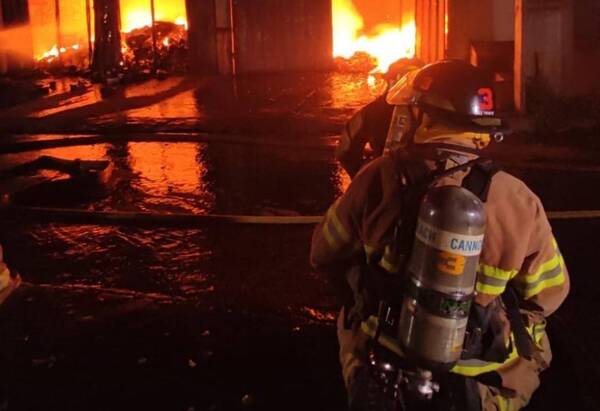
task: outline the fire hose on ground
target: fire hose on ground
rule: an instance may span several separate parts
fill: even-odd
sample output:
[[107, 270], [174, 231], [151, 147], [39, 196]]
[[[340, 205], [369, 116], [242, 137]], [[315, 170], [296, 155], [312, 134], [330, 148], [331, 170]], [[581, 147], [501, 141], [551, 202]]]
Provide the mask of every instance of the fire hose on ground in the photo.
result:
[[[24, 206], [8, 206], [0, 208], [0, 217], [26, 219], [41, 222], [57, 222], [86, 225], [122, 225], [176, 227], [186, 228], [228, 224], [261, 225], [316, 225], [322, 220], [323, 216], [284, 216], [270, 215], [266, 216], [177, 213], [162, 213], [115, 211], [94, 211], [70, 208], [32, 207]], [[259, 138], [255, 136], [223, 135], [200, 133], [136, 133], [132, 134], [78, 135], [77, 136], [40, 139], [22, 139], [8, 143], [0, 144], [0, 154], [17, 153], [70, 146], [138, 142], [185, 143], [216, 143], [279, 147], [301, 149], [332, 150], [335, 146], [338, 137], [323, 137], [311, 143], [276, 140], [272, 138]], [[563, 220], [596, 219], [600, 218], [600, 210], [577, 210], [573, 211], [556, 211], [547, 213], [550, 220]]]
[[[219, 225], [255, 225], [259, 226], [272, 225], [315, 225], [322, 221], [323, 216], [283, 216], [271, 215], [267, 216], [245, 215], [202, 214], [186, 213], [162, 213], [115, 211], [95, 211], [67, 208], [34, 207], [22, 206], [12, 206], [0, 208], [0, 216], [4, 218], [17, 219], [39, 222], [56, 222], [81, 225], [124, 225], [192, 228]], [[549, 220], [567, 220], [600, 219], [600, 210], [582, 210], [580, 211], [556, 211], [547, 213]]]
[[11, 154], [48, 149], [73, 146], [122, 143], [151, 143], [215, 143], [274, 147], [332, 151], [339, 137], [334, 136], [322, 137], [311, 142], [301, 141], [282, 141], [273, 137], [244, 136], [231, 134], [185, 133], [127, 133], [125, 134], [79, 135], [68, 137], [61, 136], [56, 138], [34, 139], [21, 139], [7, 143], [0, 144], [0, 154]]

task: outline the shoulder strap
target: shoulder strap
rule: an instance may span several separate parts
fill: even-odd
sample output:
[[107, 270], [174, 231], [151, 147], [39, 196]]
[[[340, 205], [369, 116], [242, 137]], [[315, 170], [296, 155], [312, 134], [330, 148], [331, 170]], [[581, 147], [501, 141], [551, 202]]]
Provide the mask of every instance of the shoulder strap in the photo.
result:
[[496, 173], [500, 171], [500, 169], [495, 163], [490, 160], [481, 159], [481, 160], [473, 165], [470, 172], [463, 180], [462, 187], [470, 191], [478, 197], [484, 204], [487, 200], [492, 179]]

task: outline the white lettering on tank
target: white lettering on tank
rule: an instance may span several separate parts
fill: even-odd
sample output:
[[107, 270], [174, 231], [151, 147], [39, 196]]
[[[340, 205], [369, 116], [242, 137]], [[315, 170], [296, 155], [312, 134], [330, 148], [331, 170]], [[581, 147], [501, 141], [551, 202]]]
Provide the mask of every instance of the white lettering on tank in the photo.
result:
[[453, 253], [465, 256], [476, 256], [482, 252], [484, 235], [469, 235], [446, 231], [428, 224], [423, 221], [419, 220], [416, 231], [416, 236], [419, 240], [427, 245], [436, 249]]
[[464, 240], [453, 238], [450, 242], [450, 246], [452, 250], [465, 251], [470, 252], [477, 251], [481, 251], [483, 240], [477, 240], [474, 241], [470, 240]]

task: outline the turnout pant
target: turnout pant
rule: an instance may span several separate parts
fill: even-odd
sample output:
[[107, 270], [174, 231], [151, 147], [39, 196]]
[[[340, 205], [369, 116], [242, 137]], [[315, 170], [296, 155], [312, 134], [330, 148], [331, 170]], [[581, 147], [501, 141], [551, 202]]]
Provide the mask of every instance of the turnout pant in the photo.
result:
[[[502, 396], [498, 388], [485, 385], [478, 383], [482, 411], [517, 411], [526, 406], [529, 402], [533, 394], [540, 384], [539, 375], [550, 363], [552, 356], [548, 339], [544, 334], [540, 344], [541, 348], [539, 358], [528, 360], [520, 357], [497, 370], [502, 379], [503, 387], [514, 390], [516, 396], [509, 398]], [[366, 366], [368, 336], [361, 331], [358, 323], [351, 329], [345, 329], [344, 324], [344, 313], [343, 308], [337, 320], [337, 332], [340, 349], [339, 354], [343, 377], [351, 404], [356, 397], [361, 397], [360, 384], [367, 377]]]

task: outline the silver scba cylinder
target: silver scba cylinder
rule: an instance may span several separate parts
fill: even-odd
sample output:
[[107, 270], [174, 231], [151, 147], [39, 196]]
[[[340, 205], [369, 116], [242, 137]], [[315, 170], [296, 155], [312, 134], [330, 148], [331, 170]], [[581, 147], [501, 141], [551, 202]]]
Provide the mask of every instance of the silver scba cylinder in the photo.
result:
[[409, 359], [415, 362], [418, 366], [434, 370], [448, 370], [459, 360], [464, 341], [468, 317], [474, 294], [477, 267], [483, 243], [486, 217], [483, 203], [473, 194], [464, 188], [453, 186], [445, 186], [431, 189], [427, 194], [421, 204], [417, 226], [415, 242], [408, 268], [410, 278], [404, 297], [399, 326], [399, 339]]

